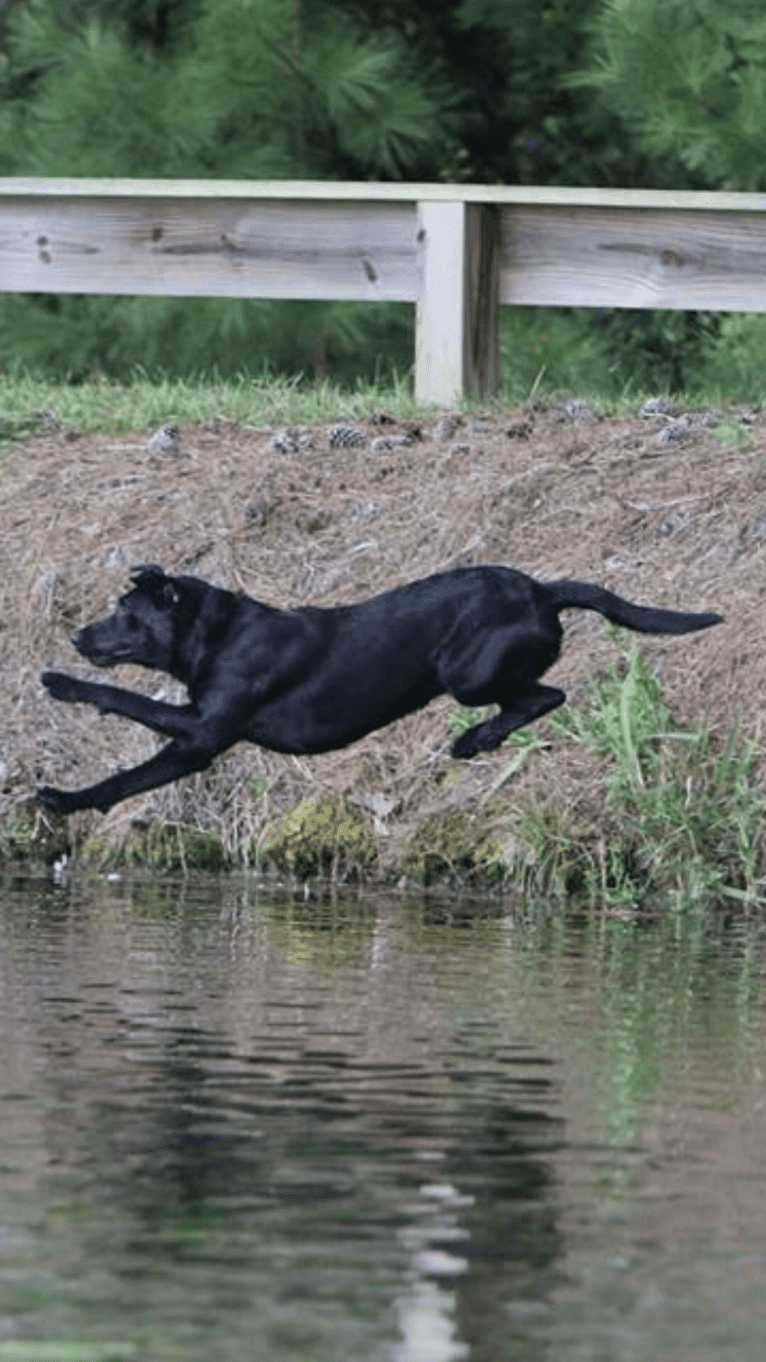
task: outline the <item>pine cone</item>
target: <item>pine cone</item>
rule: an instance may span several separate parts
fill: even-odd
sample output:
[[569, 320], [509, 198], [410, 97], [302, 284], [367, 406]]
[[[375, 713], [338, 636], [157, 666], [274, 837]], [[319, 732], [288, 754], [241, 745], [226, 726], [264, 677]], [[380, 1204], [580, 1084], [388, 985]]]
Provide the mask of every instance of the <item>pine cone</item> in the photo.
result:
[[367, 438], [359, 428], [349, 423], [339, 422], [332, 426], [328, 434], [328, 440], [331, 447], [338, 447], [363, 446], [367, 444]]
[[313, 446], [313, 442], [310, 432], [304, 428], [286, 428], [276, 433], [269, 442], [268, 447], [270, 451], [290, 454], [294, 454]]

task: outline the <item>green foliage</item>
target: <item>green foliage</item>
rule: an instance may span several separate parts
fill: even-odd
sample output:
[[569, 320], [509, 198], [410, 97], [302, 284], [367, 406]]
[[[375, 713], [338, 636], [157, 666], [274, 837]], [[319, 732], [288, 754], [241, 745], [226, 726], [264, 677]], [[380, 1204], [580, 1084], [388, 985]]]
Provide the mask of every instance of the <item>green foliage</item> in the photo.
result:
[[753, 903], [761, 896], [763, 780], [758, 771], [755, 748], [742, 742], [736, 729], [721, 743], [713, 742], [707, 729], [677, 730], [656, 680], [633, 641], [623, 652], [623, 669], [610, 668], [605, 677], [591, 683], [588, 708], [568, 711], [551, 720], [554, 728], [610, 760], [606, 784], [606, 808], [612, 814], [601, 850], [598, 888], [612, 901], [639, 903], [658, 893], [680, 906], [729, 897]]
[[766, 183], [763, 148], [766, 131], [766, 14], [759, 0], [607, 0], [594, 20], [591, 68], [569, 79], [570, 87], [592, 89], [620, 118], [650, 155], [665, 158], [695, 183], [724, 189], [761, 190]]
[[322, 378], [331, 373], [338, 382], [383, 378], [392, 385], [412, 368], [413, 318], [406, 305], [255, 301], [243, 299], [124, 297], [38, 296], [0, 295], [0, 370], [22, 369], [75, 383], [101, 376], [127, 381], [137, 369], [156, 376], [234, 380], [267, 372]]
[[[541, 307], [505, 309], [500, 318], [504, 389], [512, 401], [523, 401], [534, 387], [538, 394], [567, 392], [608, 401], [643, 394], [690, 392], [706, 382], [707, 364], [715, 362], [722, 323], [716, 315], [693, 312]], [[757, 376], [754, 367], [748, 372], [753, 390]]]
[[722, 318], [719, 342], [706, 358], [704, 363], [692, 377], [693, 383], [705, 389], [713, 403], [724, 403], [739, 400], [761, 406], [764, 393], [764, 355], [766, 351], [766, 319], [763, 315], [733, 314]]
[[179, 175], [191, 149], [195, 129], [188, 129], [160, 60], [149, 47], [132, 47], [121, 30], [94, 17], [81, 27], [66, 21], [66, 15], [44, 0], [26, 0], [11, 11], [7, 54], [0, 70], [0, 172], [4, 174], [136, 176], [151, 174]]
[[390, 0], [376, 13], [365, 0], [337, 0], [337, 5], [362, 24], [381, 22], [402, 34], [423, 69], [452, 94], [449, 119], [442, 122], [436, 178], [494, 183], [568, 184], [632, 184], [646, 182], [646, 157], [632, 148], [629, 135], [611, 110], [586, 91], [565, 88], [560, 77], [584, 62], [587, 39], [586, 28], [595, 0], [484, 0], [457, 0], [428, 6], [411, 0]]
[[[440, 141], [449, 99], [409, 53], [400, 34], [350, 24], [348, 16], [328, 5], [304, 19], [300, 6], [288, 0], [200, 0], [175, 27], [173, 44], [137, 40], [135, 25], [144, 9], [124, 5], [122, 23], [115, 22], [105, 7], [45, 0], [20, 0], [8, 17], [6, 51], [0, 66], [0, 173], [32, 175], [243, 177], [380, 177], [434, 169], [421, 158]], [[94, 373], [126, 378], [138, 364], [151, 373], [234, 375], [269, 368], [345, 378], [407, 370], [412, 362], [413, 310], [395, 304], [376, 306], [205, 299], [8, 297], [0, 300], [0, 367], [18, 364], [75, 381]]]

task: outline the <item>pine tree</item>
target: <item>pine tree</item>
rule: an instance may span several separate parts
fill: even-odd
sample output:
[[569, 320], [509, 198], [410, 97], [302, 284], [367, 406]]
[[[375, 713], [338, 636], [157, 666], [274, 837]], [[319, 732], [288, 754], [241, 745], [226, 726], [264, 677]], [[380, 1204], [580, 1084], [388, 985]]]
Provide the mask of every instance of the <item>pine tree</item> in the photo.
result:
[[766, 135], [766, 13], [760, 0], [608, 0], [592, 25], [593, 42], [590, 66], [569, 83], [589, 89], [614, 110], [651, 156], [663, 158], [676, 167], [676, 181], [719, 189], [762, 190], [766, 184], [766, 163], [762, 152]]
[[[305, 15], [298, 0], [203, 0], [183, 8], [128, 0], [113, 6], [81, 0], [18, 0], [6, 20], [6, 53], [0, 69], [0, 174], [49, 175], [280, 178], [379, 178], [434, 169], [442, 133], [445, 93], [423, 78], [400, 36], [393, 31], [369, 32], [329, 5]], [[78, 377], [94, 370], [123, 375], [136, 365], [188, 373], [216, 370], [224, 375], [270, 367], [341, 376], [367, 350], [370, 374], [381, 361], [405, 369], [411, 361], [411, 318], [402, 305], [281, 304], [240, 300], [5, 298], [0, 304], [0, 363], [23, 362]]]

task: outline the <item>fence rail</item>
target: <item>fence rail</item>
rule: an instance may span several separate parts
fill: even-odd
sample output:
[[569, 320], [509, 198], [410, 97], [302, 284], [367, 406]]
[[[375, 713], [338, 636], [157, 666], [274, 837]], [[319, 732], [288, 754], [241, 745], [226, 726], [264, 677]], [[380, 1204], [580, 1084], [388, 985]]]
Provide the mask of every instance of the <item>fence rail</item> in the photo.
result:
[[566, 305], [766, 312], [766, 195], [516, 186], [257, 181], [0, 179], [0, 290], [12, 292], [138, 294], [412, 302], [416, 307], [415, 389], [419, 402], [448, 404], [461, 394], [488, 395], [498, 384], [497, 310], [499, 305]]

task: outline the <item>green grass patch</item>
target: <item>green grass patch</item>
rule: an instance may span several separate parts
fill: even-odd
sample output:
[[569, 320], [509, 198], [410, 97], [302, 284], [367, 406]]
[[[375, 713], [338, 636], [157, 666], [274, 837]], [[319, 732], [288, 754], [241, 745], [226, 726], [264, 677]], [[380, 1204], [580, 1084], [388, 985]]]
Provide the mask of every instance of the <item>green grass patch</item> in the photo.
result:
[[[633, 640], [623, 645], [624, 632], [610, 629], [623, 657], [602, 676], [591, 681], [582, 708], [562, 708], [539, 728], [521, 729], [502, 744], [510, 758], [484, 796], [493, 797], [535, 754], [552, 745], [579, 744], [603, 760], [605, 776], [578, 811], [563, 802], [556, 789], [522, 788], [508, 811], [507, 837], [503, 850], [506, 878], [525, 894], [560, 897], [576, 895], [613, 906], [636, 907], [651, 901], [677, 908], [727, 901], [751, 906], [766, 898], [762, 828], [766, 785], [757, 748], [743, 738], [738, 725], [724, 739], [714, 739], [706, 726], [687, 730], [675, 724], [658, 681]], [[498, 711], [496, 705], [451, 711], [449, 727], [456, 736]]]
[[502, 850], [495, 838], [464, 809], [452, 809], [444, 814], [427, 819], [407, 841], [402, 855], [401, 868], [404, 874], [422, 884], [429, 885], [445, 880], [458, 881], [501, 881], [504, 871]]
[[[74, 384], [21, 370], [0, 373], [0, 450], [52, 429], [114, 434], [155, 428], [167, 422], [195, 425], [216, 420], [230, 421], [254, 428], [363, 418], [381, 410], [401, 419], [423, 414], [414, 398], [410, 376], [389, 382], [361, 379], [348, 387], [327, 379], [311, 381], [300, 375], [288, 377], [266, 372], [258, 377], [243, 375], [238, 378], [151, 376], [137, 369], [128, 382], [99, 376]], [[491, 400], [466, 399], [453, 404], [464, 411], [493, 409], [522, 403], [532, 394], [547, 401], [576, 393], [605, 415], [634, 415], [645, 399], [666, 389], [618, 382], [590, 344], [580, 345], [575, 320], [541, 317], [536, 328], [527, 318], [525, 331], [516, 336], [512, 320], [504, 324], [508, 356], [503, 389]], [[724, 398], [718, 382], [675, 398], [681, 409], [730, 405], [732, 397]], [[732, 420], [721, 424], [721, 441], [747, 446], [749, 436]]]
[[622, 663], [592, 682], [586, 707], [563, 711], [550, 721], [555, 732], [609, 759], [605, 787], [605, 827], [596, 849], [590, 846], [580, 871], [592, 894], [602, 895], [611, 902], [634, 904], [659, 895], [679, 908], [718, 899], [754, 903], [762, 898], [762, 813], [766, 787], [754, 745], [743, 740], [738, 726], [723, 740], [714, 740], [705, 726], [695, 730], [679, 729], [666, 705], [657, 680], [633, 641], [622, 649]]
[[21, 372], [14, 374], [0, 374], [0, 442], [11, 443], [56, 426], [86, 432], [114, 433], [152, 428], [169, 421], [194, 424], [219, 419], [260, 427], [273, 424], [311, 422], [364, 416], [382, 408], [397, 416], [409, 416], [417, 411], [408, 381], [385, 385], [363, 381], [346, 390], [329, 381], [310, 382], [271, 375], [231, 380], [168, 378], [149, 378], [137, 371], [129, 384], [101, 378], [73, 385]]
[[127, 1362], [136, 1355], [136, 1345], [128, 1341], [100, 1342], [77, 1340], [8, 1339], [0, 1342], [0, 1362]]
[[100, 830], [91, 834], [84, 842], [81, 853], [83, 860], [100, 868], [132, 867], [164, 872], [185, 872], [198, 870], [216, 872], [226, 868], [227, 858], [221, 838], [217, 834], [202, 828], [159, 822], [146, 823], [136, 820], [126, 828]]

